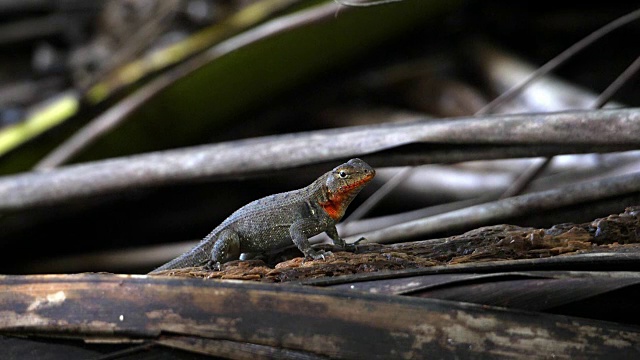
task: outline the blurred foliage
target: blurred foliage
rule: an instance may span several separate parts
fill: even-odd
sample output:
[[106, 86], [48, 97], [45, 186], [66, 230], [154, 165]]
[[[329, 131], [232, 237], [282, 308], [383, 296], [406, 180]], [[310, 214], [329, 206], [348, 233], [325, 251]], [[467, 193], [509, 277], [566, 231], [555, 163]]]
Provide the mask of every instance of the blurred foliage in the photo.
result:
[[[358, 56], [440, 13], [445, 9], [454, 7], [455, 3], [438, 0], [425, 4], [409, 1], [388, 6], [336, 11], [334, 17], [328, 17], [309, 25], [296, 26], [282, 33], [254, 41], [222, 56], [213, 56], [203, 64], [191, 65], [188, 60], [172, 69], [156, 74], [155, 78], [170, 77], [171, 84], [142, 105], [123, 121], [123, 125], [103, 138], [78, 157], [77, 161], [84, 161], [208, 142], [212, 135], [233, 118], [238, 122], [248, 110], [267, 103], [282, 92], [312, 81], [316, 77]], [[0, 174], [27, 170], [40, 158], [75, 131], [110, 106], [117, 106], [117, 101], [136, 91], [133, 87], [104, 103], [92, 105], [117, 88], [141, 78], [148, 83], [155, 77], [143, 74], [170, 64], [189, 52], [194, 53], [205, 43], [215, 45], [240, 29], [256, 23], [291, 1], [269, 1], [257, 2], [211, 27], [140, 61], [135, 59], [130, 63], [115, 70], [109, 81], [99, 83], [90, 90], [88, 103], [84, 102], [75, 115], [75, 108], [65, 112], [54, 111], [63, 103], [78, 102], [77, 94], [48, 105], [47, 111], [51, 120], [35, 128], [30, 125], [39, 114], [30, 115], [25, 122], [0, 129], [0, 151], [5, 152], [59, 123], [68, 122], [51, 133], [19, 148], [0, 159]], [[313, 7], [301, 7], [292, 14], [312, 11]], [[330, 6], [332, 2], [325, 2], [315, 6]], [[143, 85], [138, 91], [146, 91]]]
[[86, 160], [204, 142], [227, 121], [234, 119], [239, 122], [242, 114], [253, 107], [266, 104], [273, 98], [285, 90], [312, 80], [317, 76], [344, 62], [364, 53], [372, 47], [390, 39], [452, 4], [444, 1], [431, 1], [427, 7], [410, 1], [403, 5], [338, 13], [334, 19], [288, 31], [270, 38], [258, 41], [213, 61], [182, 78], [156, 96], [132, 115], [125, 124], [111, 135], [102, 139], [96, 146], [79, 159]]

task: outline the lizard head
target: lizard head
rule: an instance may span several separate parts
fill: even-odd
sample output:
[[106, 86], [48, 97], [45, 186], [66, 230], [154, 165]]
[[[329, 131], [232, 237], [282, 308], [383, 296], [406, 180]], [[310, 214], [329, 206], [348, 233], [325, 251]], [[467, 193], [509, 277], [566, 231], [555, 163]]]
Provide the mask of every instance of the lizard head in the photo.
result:
[[328, 215], [335, 221], [339, 221], [345, 213], [346, 209], [353, 199], [368, 182], [372, 180], [375, 175], [375, 170], [365, 162], [359, 159], [355, 158], [335, 168], [326, 174], [324, 183], [327, 200], [320, 204]]

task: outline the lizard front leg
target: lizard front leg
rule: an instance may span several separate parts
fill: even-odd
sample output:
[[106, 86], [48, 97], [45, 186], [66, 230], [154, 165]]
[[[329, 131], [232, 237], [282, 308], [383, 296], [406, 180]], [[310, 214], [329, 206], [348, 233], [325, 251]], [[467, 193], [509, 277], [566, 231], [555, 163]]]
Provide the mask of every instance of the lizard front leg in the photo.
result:
[[309, 219], [299, 219], [290, 226], [289, 230], [291, 238], [300, 251], [306, 256], [316, 260], [321, 258], [324, 259], [325, 255], [329, 255], [330, 252], [319, 251], [312, 249], [308, 239], [308, 234], [316, 234], [322, 232], [318, 223], [319, 222]]
[[347, 244], [344, 239], [341, 238], [338, 233], [335, 225], [331, 226], [329, 226], [325, 231], [325, 232], [332, 240], [337, 247], [341, 247], [345, 250], [353, 252], [357, 250], [357, 248], [356, 244], [362, 240], [365, 238], [363, 238], [359, 239], [359, 240], [352, 244]]
[[212, 264], [219, 268], [220, 264], [222, 264], [232, 260], [236, 260], [240, 258], [240, 239], [237, 233], [230, 229], [226, 229], [221, 232], [218, 235], [211, 252], [211, 264]]
[[347, 245], [345, 241], [340, 237], [337, 231], [337, 229], [335, 225], [330, 225], [325, 231], [325, 233], [331, 238], [335, 245], [344, 249], [346, 249]]

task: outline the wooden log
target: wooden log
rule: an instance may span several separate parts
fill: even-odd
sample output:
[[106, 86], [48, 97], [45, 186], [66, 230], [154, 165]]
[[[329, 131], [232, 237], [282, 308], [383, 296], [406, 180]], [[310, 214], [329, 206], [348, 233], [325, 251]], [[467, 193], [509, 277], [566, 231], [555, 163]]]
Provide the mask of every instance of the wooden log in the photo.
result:
[[[120, 275], [82, 274], [76, 275], [4, 276], [0, 280], [0, 333], [28, 336], [54, 335], [96, 341], [156, 339], [169, 346], [172, 336], [187, 336], [268, 347], [282, 354], [304, 354], [342, 358], [449, 358], [538, 357], [551, 356], [561, 359], [606, 357], [617, 358], [640, 356], [640, 328], [605, 322], [556, 315], [517, 311], [457, 302], [341, 291], [318, 288], [256, 283], [179, 278]], [[195, 346], [221, 356], [230, 356], [229, 347], [207, 346]], [[179, 347], [184, 349], [188, 342], [182, 341]]]

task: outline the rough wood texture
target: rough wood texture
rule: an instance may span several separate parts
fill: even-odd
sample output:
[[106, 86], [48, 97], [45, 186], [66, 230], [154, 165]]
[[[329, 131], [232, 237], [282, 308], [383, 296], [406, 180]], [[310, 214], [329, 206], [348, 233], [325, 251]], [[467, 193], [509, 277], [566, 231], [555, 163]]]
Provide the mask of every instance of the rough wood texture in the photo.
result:
[[162, 344], [220, 356], [228, 356], [244, 344], [257, 345], [255, 350], [245, 347], [245, 351], [292, 358], [306, 356], [325, 356], [345, 358], [417, 358], [426, 356], [470, 358], [511, 357], [538, 357], [543, 353], [556, 358], [640, 356], [640, 328], [563, 316], [507, 310], [470, 304], [424, 299], [269, 284], [210, 281], [179, 278], [84, 274], [80, 275], [9, 276], [0, 277], [0, 332], [6, 334], [63, 336], [94, 341], [121, 341], [158, 340]]
[[[4, 355], [33, 353], [32, 349], [55, 349], [58, 353], [68, 346], [77, 354], [102, 354], [111, 358], [163, 357], [182, 358], [196, 354], [242, 359], [293, 358], [297, 359], [336, 358], [414, 358], [428, 356], [436, 358], [554, 357], [561, 359], [606, 357], [627, 358], [640, 356], [640, 325], [631, 320], [637, 313], [633, 305], [621, 306], [617, 313], [597, 301], [584, 305], [584, 300], [607, 294], [620, 294], [617, 304], [637, 304], [633, 290], [640, 286], [640, 271], [614, 273], [593, 271], [602, 259], [608, 266], [639, 267], [640, 208], [632, 207], [625, 212], [583, 224], [561, 224], [548, 229], [519, 228], [505, 225], [482, 228], [452, 238], [391, 245], [365, 244], [357, 254], [339, 252], [323, 261], [304, 261], [299, 257], [283, 261], [274, 256], [266, 261], [280, 262], [273, 269], [260, 260], [230, 263], [217, 273], [191, 268], [171, 273], [193, 277], [220, 277], [289, 283], [277, 284], [179, 277], [94, 274], [0, 277], [0, 335], [7, 346]], [[521, 271], [526, 267], [541, 270], [551, 266], [582, 266], [592, 271]], [[523, 310], [547, 311], [564, 306], [583, 311], [565, 311], [580, 318]], [[608, 310], [605, 320], [617, 319], [618, 324], [591, 319]], [[166, 347], [186, 351], [167, 354]], [[45, 336], [51, 347], [38, 342]], [[616, 256], [607, 258], [607, 250]], [[12, 336], [25, 337], [21, 342]]]
[[[390, 245], [368, 244], [360, 246], [357, 253], [336, 252], [324, 260], [305, 260], [300, 257], [285, 261], [281, 261], [282, 256], [272, 257], [266, 260], [272, 267], [267, 266], [264, 261], [236, 261], [225, 264], [222, 270], [213, 272], [200, 268], [191, 268], [168, 271], [162, 274], [171, 275], [210, 278], [252, 280], [270, 282], [284, 282], [344, 275], [375, 272], [383, 270], [417, 269], [440, 265], [450, 265], [502, 260], [535, 259], [563, 255], [589, 254], [615, 252], [640, 253], [637, 242], [640, 242], [640, 207], [629, 207], [623, 213], [606, 217], [582, 224], [560, 224], [547, 229], [526, 228], [509, 225], [500, 225], [479, 228], [451, 238], [410, 242]], [[299, 253], [290, 253], [289, 256], [300, 256]]]

